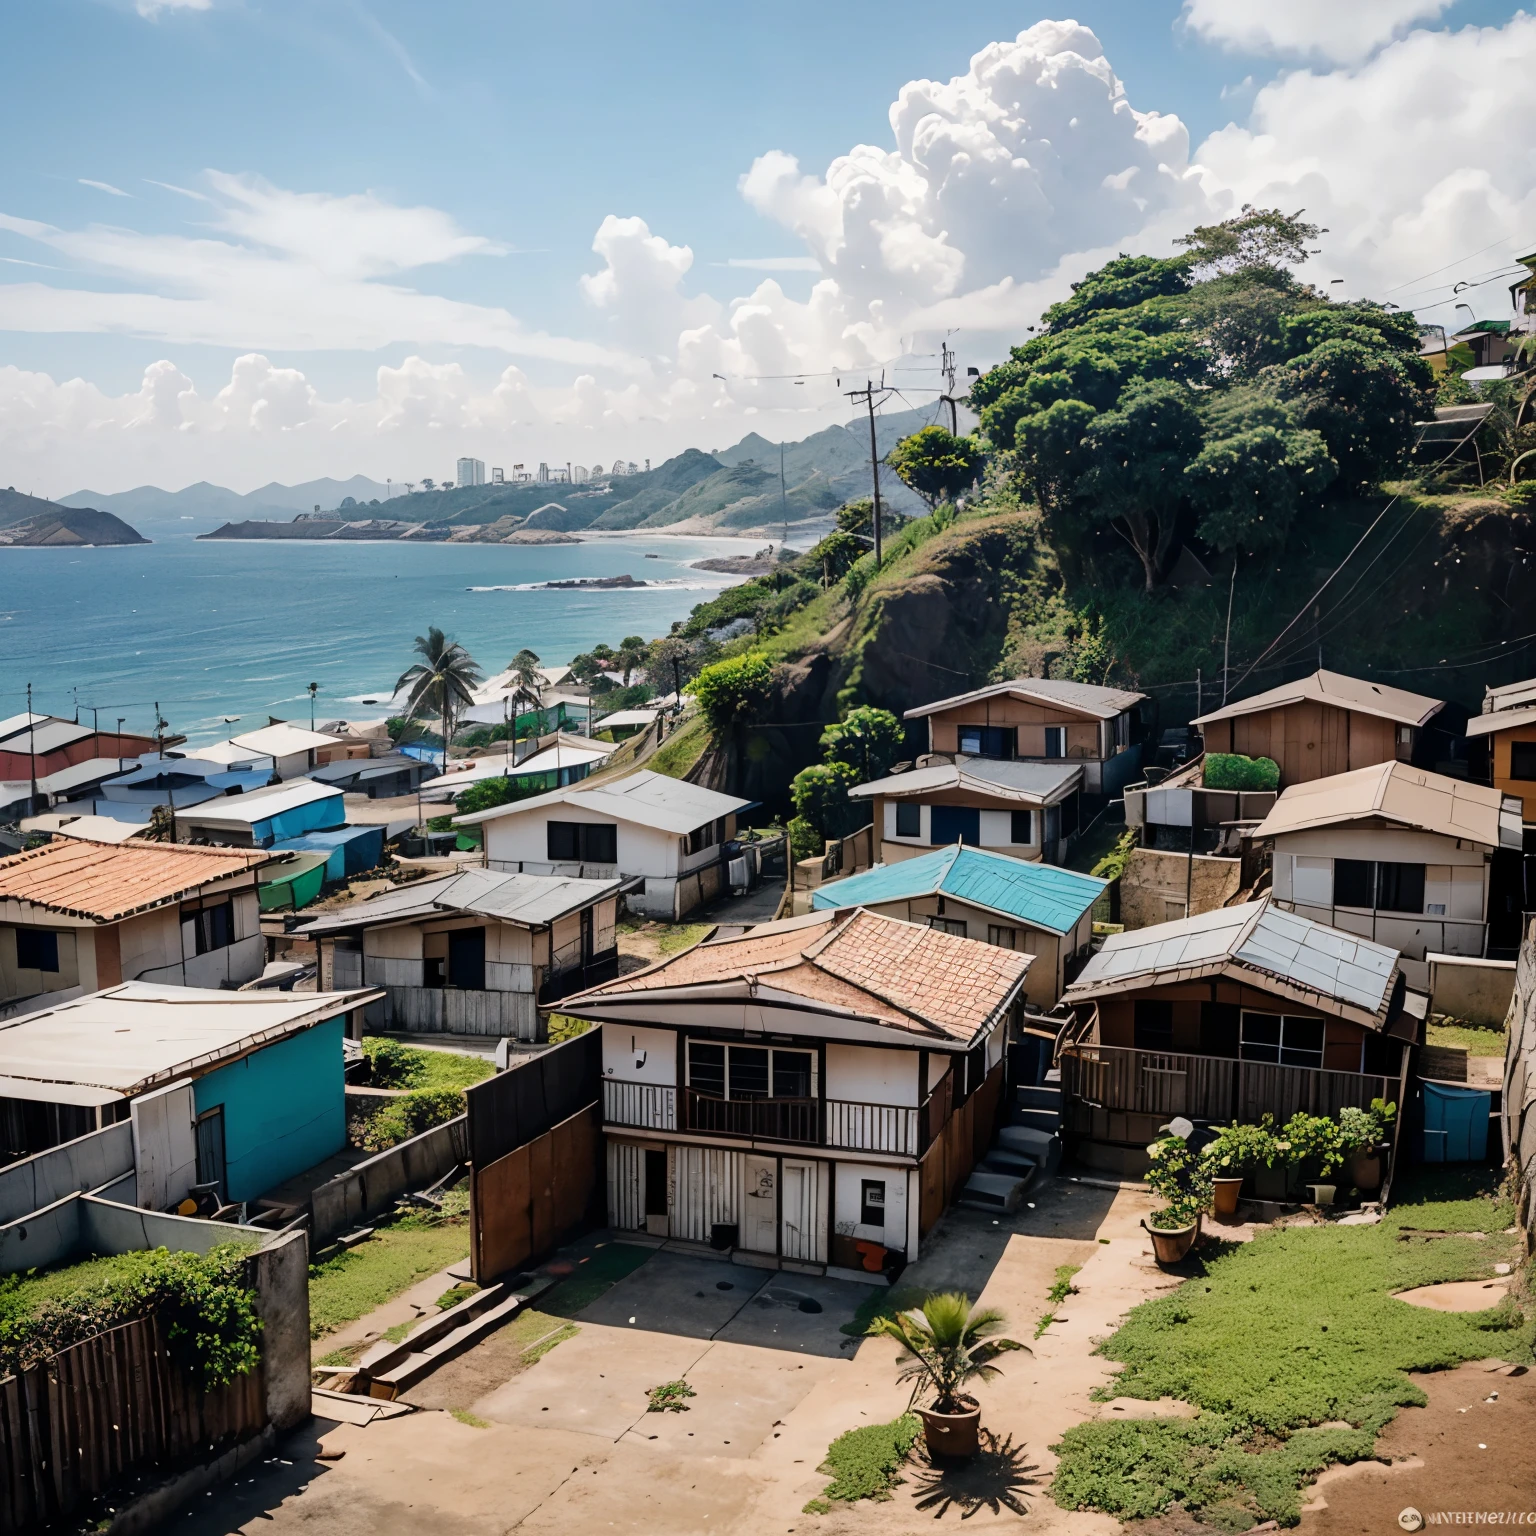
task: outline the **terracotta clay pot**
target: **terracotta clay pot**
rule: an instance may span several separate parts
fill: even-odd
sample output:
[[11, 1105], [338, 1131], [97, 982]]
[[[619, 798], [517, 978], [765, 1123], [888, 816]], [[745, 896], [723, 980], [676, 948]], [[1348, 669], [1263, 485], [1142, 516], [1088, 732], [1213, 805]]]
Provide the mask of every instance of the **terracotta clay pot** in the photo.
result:
[[1201, 1224], [1199, 1219], [1188, 1227], [1177, 1229], [1152, 1228], [1144, 1218], [1141, 1224], [1151, 1237], [1156, 1261], [1160, 1266], [1167, 1267], [1181, 1262], [1189, 1253], [1199, 1235]]
[[1382, 1160], [1378, 1149], [1356, 1151], [1350, 1155], [1346, 1178], [1363, 1194], [1372, 1194], [1379, 1190], [1382, 1180]]
[[1236, 1214], [1239, 1194], [1244, 1178], [1239, 1177], [1214, 1178], [1214, 1213], [1218, 1216], [1231, 1216]]
[[974, 1405], [958, 1413], [940, 1413], [930, 1409], [917, 1409], [924, 1426], [926, 1444], [930, 1454], [953, 1459], [971, 1457], [977, 1452], [980, 1410], [974, 1399], [960, 1398], [960, 1402], [968, 1402]]

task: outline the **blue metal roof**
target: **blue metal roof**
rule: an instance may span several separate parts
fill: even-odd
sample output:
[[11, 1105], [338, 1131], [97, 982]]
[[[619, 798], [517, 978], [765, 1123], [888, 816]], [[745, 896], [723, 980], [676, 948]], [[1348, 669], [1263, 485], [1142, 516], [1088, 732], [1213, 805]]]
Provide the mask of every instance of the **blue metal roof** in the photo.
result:
[[812, 895], [813, 910], [858, 906], [875, 907], [890, 902], [940, 893], [1056, 933], [1068, 933], [1091, 907], [1108, 882], [1062, 868], [957, 844], [906, 860], [880, 866], [818, 888]]

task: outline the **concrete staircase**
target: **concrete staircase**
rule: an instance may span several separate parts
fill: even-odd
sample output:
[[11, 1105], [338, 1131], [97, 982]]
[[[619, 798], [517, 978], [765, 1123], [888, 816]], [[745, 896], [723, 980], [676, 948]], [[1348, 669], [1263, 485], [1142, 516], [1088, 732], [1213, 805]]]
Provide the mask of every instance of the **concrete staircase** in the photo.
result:
[[1061, 1159], [1062, 1104], [1059, 1073], [1052, 1071], [1044, 1085], [1017, 1087], [1009, 1123], [1000, 1130], [992, 1147], [969, 1178], [960, 1196], [959, 1203], [977, 1210], [1014, 1211], [1036, 1178], [1053, 1174]]

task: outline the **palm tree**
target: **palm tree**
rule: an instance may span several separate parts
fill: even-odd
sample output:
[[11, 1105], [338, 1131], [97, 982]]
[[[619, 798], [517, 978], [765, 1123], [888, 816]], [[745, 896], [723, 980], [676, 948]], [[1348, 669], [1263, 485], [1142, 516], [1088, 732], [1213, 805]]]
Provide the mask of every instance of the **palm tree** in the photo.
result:
[[545, 681], [539, 657], [525, 646], [512, 659], [508, 667], [514, 687], [514, 707], [517, 700], [525, 699], [531, 702], [536, 710], [542, 712], [542, 694]]
[[943, 1415], [966, 1412], [960, 1389], [971, 1380], [990, 1380], [1002, 1374], [991, 1362], [1002, 1353], [1019, 1350], [1032, 1353], [1024, 1344], [999, 1336], [1006, 1321], [997, 1309], [973, 1308], [967, 1295], [957, 1292], [931, 1296], [916, 1310], [878, 1319], [869, 1332], [892, 1337], [902, 1346], [897, 1380], [912, 1380], [914, 1401], [926, 1385], [936, 1393], [932, 1410]]
[[447, 637], [441, 629], [430, 626], [425, 637], [417, 636], [412, 650], [421, 658], [404, 672], [396, 683], [396, 692], [409, 689], [404, 715], [408, 721], [418, 721], [430, 715], [441, 720], [443, 736], [443, 760], [445, 768], [454, 718], [462, 708], [473, 704], [473, 687], [483, 679], [481, 669], [463, 646]]

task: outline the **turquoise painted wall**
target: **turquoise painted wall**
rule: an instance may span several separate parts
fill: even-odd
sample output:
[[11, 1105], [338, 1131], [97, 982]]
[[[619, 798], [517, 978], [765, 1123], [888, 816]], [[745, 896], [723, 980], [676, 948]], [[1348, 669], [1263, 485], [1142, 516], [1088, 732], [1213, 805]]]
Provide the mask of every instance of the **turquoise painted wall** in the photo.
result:
[[223, 1105], [228, 1199], [234, 1201], [250, 1200], [341, 1150], [345, 1142], [345, 1097], [343, 1071], [344, 1018], [336, 1018], [266, 1047], [194, 1081], [194, 1102], [198, 1114]]

